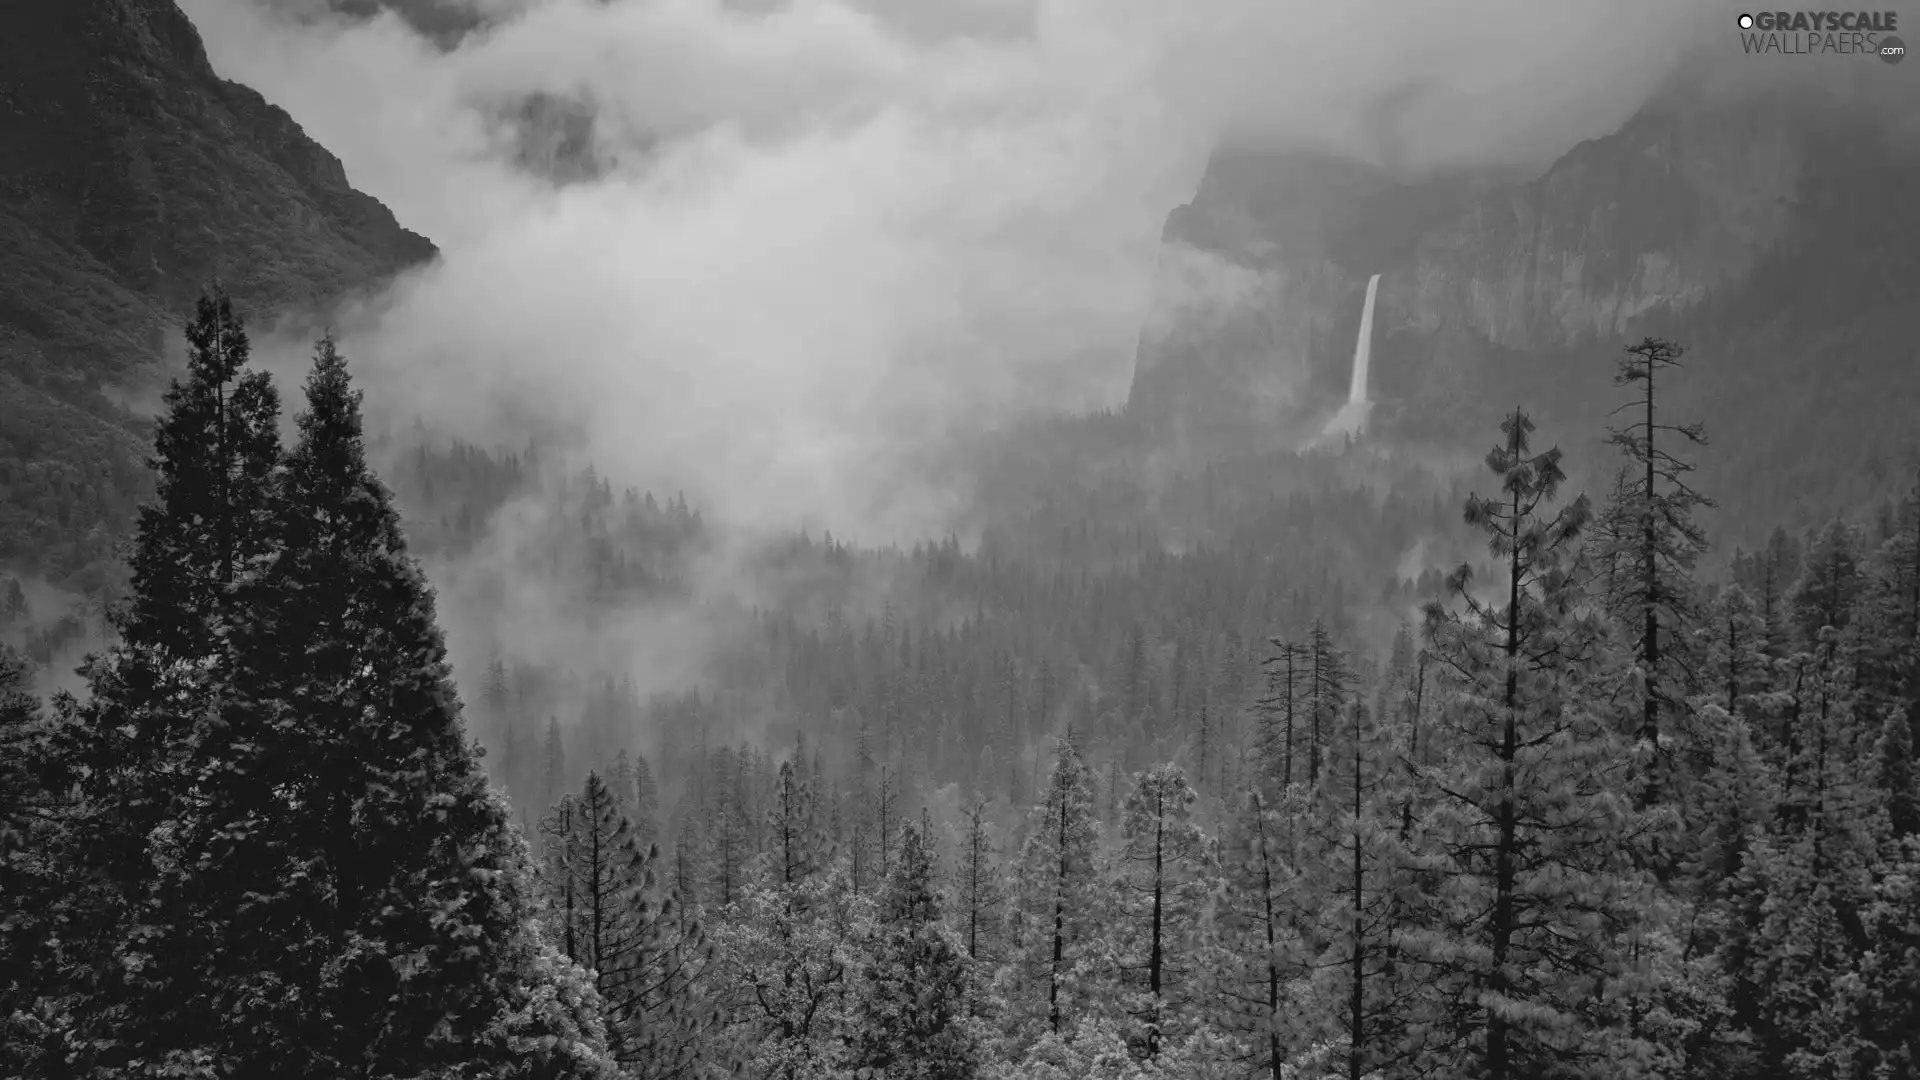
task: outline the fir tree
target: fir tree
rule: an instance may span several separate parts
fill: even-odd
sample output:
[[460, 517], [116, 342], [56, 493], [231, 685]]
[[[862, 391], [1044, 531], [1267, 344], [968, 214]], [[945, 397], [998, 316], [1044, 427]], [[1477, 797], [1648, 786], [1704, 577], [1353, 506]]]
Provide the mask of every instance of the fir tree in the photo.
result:
[[1349, 677], [1347, 655], [1333, 644], [1332, 631], [1323, 619], [1316, 618], [1311, 626], [1305, 652], [1306, 668], [1305, 704], [1310, 722], [1307, 776], [1309, 783], [1317, 784], [1320, 778], [1325, 740], [1336, 722], [1344, 701]]
[[1273, 803], [1257, 790], [1248, 792], [1233, 822], [1223, 860], [1226, 888], [1218, 930], [1221, 939], [1217, 1021], [1245, 1039], [1249, 1048], [1246, 1064], [1257, 1073], [1281, 1080], [1295, 1051], [1314, 1031], [1300, 1022], [1309, 955], [1316, 951], [1302, 939], [1303, 915], [1310, 910], [1301, 891], [1295, 824], [1305, 808], [1303, 788], [1289, 788]]
[[1120, 865], [1126, 960], [1122, 962], [1126, 981], [1141, 997], [1136, 1011], [1145, 1031], [1144, 1044], [1147, 1057], [1158, 1056], [1164, 1035], [1176, 1029], [1193, 1004], [1191, 978], [1195, 975], [1188, 955], [1196, 943], [1211, 861], [1208, 842], [1193, 818], [1197, 796], [1177, 764], [1158, 765], [1135, 776], [1124, 811]]
[[194, 660], [208, 656], [221, 640], [230, 606], [222, 597], [240, 577], [255, 569], [272, 548], [271, 493], [279, 457], [279, 398], [267, 372], [248, 370], [251, 343], [229, 297], [216, 286], [212, 296], [203, 296], [186, 331], [188, 359], [187, 379], [170, 385], [155, 436], [156, 501], [141, 509], [138, 540], [131, 559], [133, 600], [119, 627], [122, 640], [133, 646], [151, 646], [167, 659]]
[[1341, 729], [1331, 743], [1329, 771], [1316, 796], [1312, 897], [1317, 900], [1324, 925], [1312, 937], [1327, 944], [1317, 961], [1327, 1001], [1337, 1001], [1333, 1026], [1344, 1037], [1348, 1080], [1372, 1075], [1424, 1054], [1423, 1038], [1403, 1018], [1417, 1012], [1423, 968], [1405, 946], [1411, 930], [1424, 915], [1416, 861], [1406, 847], [1419, 839], [1408, 835], [1399, 811], [1409, 799], [1391, 733], [1378, 725], [1364, 703], [1355, 700], [1347, 709]]
[[[271, 555], [237, 578], [229, 645], [234, 661], [222, 697], [198, 714], [183, 756], [191, 782], [185, 813], [155, 849], [153, 889], [169, 909], [167, 946], [193, 951], [159, 956], [144, 987], [169, 1001], [147, 1015], [174, 1026], [179, 1035], [141, 1047], [143, 1058], [173, 1070], [216, 1064], [219, 1075], [414, 1075], [448, 1069], [507, 1077], [533, 1066], [554, 1075], [605, 1075], [595, 998], [555, 965], [532, 922], [527, 855], [464, 730], [428, 588], [406, 550], [386, 489], [365, 464], [358, 399], [332, 341], [322, 339], [306, 387], [307, 405], [273, 505]], [[102, 679], [95, 698], [113, 709], [122, 685]]]
[[1098, 959], [1090, 954], [1105, 910], [1095, 877], [1100, 829], [1086, 767], [1070, 738], [1059, 741], [1043, 801], [1034, 807], [1022, 856], [1021, 918], [1025, 927], [1019, 964], [1030, 1011], [1043, 1018], [1046, 1030], [1057, 1034], [1070, 1025], [1078, 1006], [1074, 989], [1084, 987], [1085, 968]]
[[579, 962], [591, 971], [600, 997], [612, 1056], [629, 1075], [662, 1079], [684, 1075], [700, 1054], [702, 1036], [713, 1019], [703, 980], [710, 957], [699, 922], [685, 915], [659, 882], [657, 849], [642, 850], [610, 787], [591, 772], [581, 793], [565, 798], [548, 827], [557, 834], [544, 883], [550, 916]]
[[55, 1071], [53, 1059], [59, 1056], [57, 1029], [42, 1012], [61, 993], [58, 924], [68, 906], [63, 895], [75, 885], [64, 865], [68, 855], [64, 825], [72, 779], [61, 761], [38, 700], [29, 691], [31, 670], [17, 652], [0, 643], [0, 1069], [13, 1076], [44, 1075]]
[[565, 741], [556, 717], [550, 715], [544, 734], [540, 780], [542, 785], [542, 805], [555, 805], [566, 793], [568, 785]]
[[186, 380], [171, 384], [155, 436], [156, 499], [141, 509], [131, 558], [133, 597], [116, 615], [121, 643], [87, 668], [88, 700], [61, 699], [53, 754], [75, 771], [76, 791], [64, 828], [73, 855], [64, 950], [70, 958], [70, 1019], [76, 1067], [125, 1068], [134, 1054], [191, 1069], [215, 1039], [205, 995], [180, 992], [197, 978], [208, 928], [193, 910], [195, 899], [174, 869], [177, 822], [195, 820], [202, 729], [234, 670], [230, 645], [246, 614], [261, 566], [273, 551], [272, 496], [280, 455], [277, 395], [265, 373], [247, 371], [247, 336], [228, 299], [219, 291], [201, 300], [187, 332], [189, 360]]
[[1621, 407], [1633, 416], [1626, 426], [1610, 430], [1610, 442], [1621, 449], [1632, 467], [1608, 514], [1618, 522], [1614, 545], [1632, 570], [1620, 578], [1621, 586], [1607, 599], [1616, 616], [1634, 628], [1635, 654], [1644, 675], [1639, 735], [1659, 747], [1662, 711], [1674, 711], [1691, 680], [1682, 650], [1699, 613], [1691, 569], [1706, 546], [1705, 534], [1693, 520], [1693, 510], [1714, 505], [1686, 482], [1693, 464], [1661, 444], [1669, 436], [1683, 445], [1705, 445], [1704, 429], [1697, 423], [1670, 424], [1658, 419], [1656, 385], [1663, 376], [1678, 369], [1684, 346], [1651, 336], [1625, 348], [1614, 383], [1636, 388], [1637, 396]]
[[977, 1054], [961, 1021], [965, 1003], [966, 963], [946, 932], [933, 879], [932, 861], [920, 829], [910, 823], [902, 830], [899, 857], [881, 901], [879, 936], [867, 967], [855, 1037], [854, 1058], [858, 1068], [878, 1069], [879, 1075], [904, 1080], [967, 1080], [975, 1075]]
[[1297, 714], [1303, 695], [1301, 687], [1310, 671], [1308, 664], [1309, 651], [1306, 645], [1273, 638], [1269, 641], [1275, 651], [1263, 664], [1266, 670], [1266, 693], [1256, 704], [1258, 721], [1255, 735], [1263, 774], [1266, 778], [1265, 792], [1271, 798], [1295, 780], [1296, 736], [1300, 731]]
[[650, 846], [658, 842], [660, 810], [660, 797], [659, 786], [648, 758], [643, 754], [636, 752], [633, 758], [632, 776], [633, 796], [633, 822], [637, 837], [642, 844]]
[[[1000, 869], [996, 863], [994, 836], [985, 812], [987, 804], [983, 799], [967, 808], [956, 883], [958, 926], [968, 962], [970, 975], [1001, 959], [997, 929], [1000, 925], [1006, 892], [999, 879]], [[977, 1008], [979, 995], [974, 993], [969, 999]]]
[[1616, 942], [1643, 917], [1644, 887], [1629, 857], [1651, 827], [1621, 795], [1630, 758], [1608, 717], [1593, 703], [1606, 700], [1597, 628], [1580, 615], [1573, 545], [1588, 516], [1584, 496], [1548, 516], [1545, 512], [1563, 479], [1558, 449], [1531, 453], [1532, 422], [1518, 410], [1502, 424], [1503, 439], [1486, 462], [1501, 482], [1501, 495], [1467, 500], [1466, 522], [1484, 532], [1501, 571], [1499, 605], [1481, 602], [1464, 565], [1448, 581], [1464, 612], [1429, 604], [1425, 632], [1450, 689], [1442, 764], [1423, 772], [1437, 805], [1432, 837], [1457, 868], [1442, 888], [1440, 937], [1424, 953], [1441, 970], [1435, 989], [1471, 1005], [1450, 1017], [1457, 1042], [1432, 1045], [1424, 1056], [1431, 1067], [1453, 1060], [1494, 1080], [1536, 1075], [1561, 1067], [1582, 1068], [1633, 1050], [1631, 1033], [1608, 1029], [1613, 997], [1634, 984]]

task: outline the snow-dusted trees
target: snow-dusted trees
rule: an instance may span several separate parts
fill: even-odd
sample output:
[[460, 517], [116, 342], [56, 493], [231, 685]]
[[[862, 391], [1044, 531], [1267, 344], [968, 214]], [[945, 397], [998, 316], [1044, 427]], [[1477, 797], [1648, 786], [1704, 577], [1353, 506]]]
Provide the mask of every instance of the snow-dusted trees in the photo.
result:
[[705, 974], [712, 957], [699, 925], [660, 882], [658, 849], [643, 850], [610, 785], [591, 772], [580, 794], [565, 796], [543, 823], [549, 839], [541, 880], [550, 930], [573, 960], [589, 970], [599, 994], [610, 1048], [615, 1059], [630, 1076], [665, 1079], [685, 1075], [698, 1056], [704, 1031], [714, 1021]]
[[1290, 1058], [1314, 1032], [1301, 1015], [1312, 1008], [1307, 980], [1311, 952], [1300, 934], [1307, 912], [1300, 904], [1299, 821], [1307, 805], [1303, 789], [1290, 786], [1275, 800], [1257, 790], [1248, 792], [1227, 828], [1221, 854], [1226, 890], [1217, 915], [1212, 1021], [1244, 1040], [1246, 1063], [1257, 1074], [1279, 1080], [1286, 1072]]
[[1056, 746], [1053, 765], [1041, 803], [1032, 809], [1020, 861], [1019, 915], [1022, 929], [1018, 950], [1016, 1001], [1009, 1003], [1024, 1021], [1056, 1034], [1072, 1024], [1094, 982], [1108, 976], [1103, 954], [1105, 917], [1110, 905], [1098, 873], [1100, 828], [1086, 766], [1072, 740], [1063, 738]]
[[1350, 1080], [1399, 1069], [1400, 1064], [1418, 1060], [1426, 1049], [1424, 1037], [1407, 1018], [1418, 1013], [1428, 967], [1409, 946], [1428, 917], [1414, 846], [1424, 837], [1412, 835], [1401, 811], [1409, 795], [1401, 763], [1405, 749], [1360, 700], [1349, 704], [1329, 747], [1328, 768], [1315, 795], [1309, 895], [1318, 915], [1310, 938], [1323, 949], [1315, 962], [1317, 995], [1345, 1046], [1345, 1071]]
[[[68, 712], [80, 759], [111, 767], [90, 769], [76, 828], [99, 841], [103, 938], [75, 941], [76, 970], [109, 974], [78, 979], [67, 1024], [80, 1069], [283, 1075], [508, 1075], [531, 1064], [557, 1077], [606, 1074], [595, 995], [545, 944], [533, 922], [526, 851], [465, 732], [426, 582], [407, 553], [387, 491], [365, 464], [358, 395], [331, 340], [317, 348], [296, 447], [282, 461], [271, 440], [271, 397], [263, 381], [236, 375], [238, 328], [219, 302], [203, 304], [189, 384], [173, 393], [158, 445], [169, 480], [142, 520], [134, 602], [122, 646], [90, 672], [92, 699]], [[115, 777], [131, 773], [145, 779], [116, 789]]]
[[[1002, 959], [1002, 930], [1007, 890], [1003, 882], [993, 826], [987, 815], [987, 802], [980, 799], [966, 808], [957, 869], [951, 884], [955, 899], [951, 916], [970, 966], [970, 989], [979, 989], [979, 971]], [[979, 1008], [978, 994], [972, 1000], [972, 1007]]]
[[1667, 423], [1658, 413], [1656, 387], [1665, 376], [1677, 371], [1684, 347], [1672, 341], [1650, 337], [1624, 348], [1615, 382], [1637, 394], [1621, 407], [1627, 422], [1610, 431], [1610, 442], [1622, 451], [1628, 466], [1603, 516], [1605, 539], [1598, 554], [1619, 566], [1603, 599], [1611, 613], [1632, 629], [1633, 653], [1643, 673], [1638, 734], [1659, 747], [1663, 713], [1685, 712], [1679, 708], [1693, 676], [1685, 655], [1698, 614], [1697, 589], [1690, 574], [1706, 543], [1705, 534], [1694, 521], [1693, 511], [1713, 504], [1686, 479], [1695, 466], [1673, 450], [1705, 443], [1704, 429], [1698, 423]]
[[1585, 497], [1547, 513], [1563, 477], [1558, 449], [1532, 453], [1530, 419], [1518, 410], [1502, 423], [1503, 438], [1486, 459], [1500, 483], [1499, 495], [1469, 497], [1465, 520], [1485, 533], [1500, 572], [1483, 599], [1465, 565], [1448, 580], [1460, 608], [1429, 605], [1425, 630], [1448, 697], [1437, 735], [1447, 744], [1419, 779], [1431, 796], [1430, 839], [1451, 863], [1435, 899], [1440, 908], [1423, 956], [1434, 965], [1434, 988], [1446, 1007], [1429, 1022], [1447, 1026], [1452, 1037], [1426, 1047], [1430, 1065], [1469, 1069], [1494, 1080], [1537, 1075], [1559, 1068], [1588, 1068], [1631, 1049], [1635, 1033], [1612, 1026], [1624, 995], [1635, 990], [1633, 963], [1622, 941], [1645, 917], [1646, 887], [1630, 856], [1652, 823], [1635, 810], [1629, 793], [1630, 752], [1607, 705], [1614, 699], [1599, 629], [1582, 611], [1573, 545], [1589, 513]]
[[877, 933], [870, 947], [852, 1033], [854, 1067], [902, 1080], [968, 1080], [975, 1074], [977, 1052], [961, 1020], [965, 1006], [966, 962], [946, 929], [935, 887], [931, 857], [919, 828], [910, 824], [901, 831], [899, 855], [881, 900]]
[[1144, 1052], [1149, 1058], [1158, 1054], [1165, 1034], [1179, 1030], [1194, 1008], [1195, 949], [1213, 864], [1211, 845], [1192, 817], [1197, 796], [1181, 768], [1171, 763], [1154, 766], [1135, 776], [1124, 807], [1121, 850], [1118, 854], [1120, 923], [1113, 929], [1120, 942], [1122, 984], [1135, 1000], [1131, 1009], [1144, 1031]]

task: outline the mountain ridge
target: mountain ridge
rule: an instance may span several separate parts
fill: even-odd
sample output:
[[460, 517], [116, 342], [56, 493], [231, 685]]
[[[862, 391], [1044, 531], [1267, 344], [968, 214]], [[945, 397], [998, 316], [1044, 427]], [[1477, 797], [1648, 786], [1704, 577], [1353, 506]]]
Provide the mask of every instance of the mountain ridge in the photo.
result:
[[[1920, 283], [1920, 261], [1900, 239], [1920, 224], [1902, 191], [1920, 187], [1920, 152], [1875, 120], [1815, 94], [1774, 92], [1741, 96], [1657, 98], [1614, 133], [1575, 145], [1538, 175], [1514, 182], [1464, 176], [1400, 182], [1369, 166], [1312, 155], [1217, 155], [1192, 202], [1169, 215], [1167, 243], [1189, 245], [1260, 278], [1252, 299], [1142, 337], [1128, 409], [1162, 430], [1224, 426], [1308, 427], [1344, 393], [1366, 276], [1383, 272], [1373, 354], [1373, 387], [1380, 434], [1427, 438], [1487, 427], [1494, 412], [1524, 403], [1595, 450], [1615, 396], [1609, 383], [1621, 344], [1644, 333], [1665, 333], [1694, 348], [1667, 404], [1721, 425], [1724, 438], [1702, 453], [1702, 466], [1732, 490], [1750, 489], [1763, 469], [1777, 480], [1744, 511], [1758, 521], [1796, 511], [1824, 514], [1873, 495], [1850, 473], [1867, 460], [1920, 459], [1920, 442], [1905, 434], [1899, 403], [1920, 399], [1920, 373], [1902, 339]], [[1844, 423], [1827, 417], [1787, 420], [1786, 404], [1828, 395], [1827, 370], [1847, 370], [1861, 391]], [[1800, 468], [1780, 482], [1779, 464], [1796, 437], [1833, 451], [1832, 469]], [[1427, 206], [1396, 224], [1367, 209], [1383, 200]], [[1389, 259], [1358, 266], [1336, 254], [1370, 247]], [[1217, 235], [1249, 222], [1265, 231], [1223, 245]]]
[[432, 241], [402, 227], [383, 204], [352, 187], [340, 159], [312, 140], [286, 112], [212, 70], [198, 31], [172, 0], [73, 0], [19, 10], [0, 40], [0, 559], [55, 578], [99, 576], [145, 487], [143, 422], [114, 401], [110, 388], [167, 372], [182, 313], [215, 277], [253, 320], [325, 307], [436, 258]]

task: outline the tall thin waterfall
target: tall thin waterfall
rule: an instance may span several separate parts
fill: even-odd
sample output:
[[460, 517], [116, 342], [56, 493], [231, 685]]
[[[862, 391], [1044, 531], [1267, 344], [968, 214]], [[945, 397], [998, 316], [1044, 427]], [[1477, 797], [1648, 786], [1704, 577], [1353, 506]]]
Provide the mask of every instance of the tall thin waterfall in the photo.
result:
[[1367, 401], [1369, 364], [1376, 296], [1381, 274], [1375, 274], [1370, 278], [1366, 293], [1354, 354], [1349, 400], [1350, 405], [1364, 405]]
[[1349, 397], [1329, 422], [1319, 438], [1323, 440], [1360, 434], [1366, 427], [1370, 406], [1368, 399], [1369, 364], [1377, 290], [1381, 275], [1376, 273], [1369, 279], [1355, 347]]

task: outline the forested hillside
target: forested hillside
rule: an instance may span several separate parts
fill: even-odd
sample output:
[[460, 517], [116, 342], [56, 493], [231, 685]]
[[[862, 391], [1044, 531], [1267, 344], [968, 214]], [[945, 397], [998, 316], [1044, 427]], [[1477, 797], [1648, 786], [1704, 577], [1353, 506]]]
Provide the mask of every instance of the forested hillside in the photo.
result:
[[[397, 224], [385, 206], [351, 186], [340, 161], [255, 91], [220, 78], [210, 66], [197, 31], [171, 0], [78, 0], [17, 7], [0, 42], [0, 564], [103, 603], [122, 591], [115, 545], [129, 535], [136, 507], [151, 491], [143, 454], [149, 436], [138, 400], [162, 385], [178, 352], [179, 316], [207, 280], [217, 278], [251, 310], [284, 313], [323, 308], [434, 257], [434, 245]], [[39, 625], [52, 633], [59, 611], [47, 611]]]
[[[798, 1077], [1913, 1077], [1920, 1066], [1920, 795], [1911, 760], [1920, 717], [1920, 483], [1905, 499], [1774, 538], [1705, 574], [1693, 426], [1645, 407], [1690, 376], [1666, 341], [1622, 352], [1609, 491], [1569, 491], [1564, 458], [1515, 410], [1468, 487], [1361, 451], [1245, 458], [1148, 481], [1109, 465], [1117, 416], [1057, 422], [1013, 447], [981, 535], [876, 551], [829, 537], [765, 539], [735, 569], [757, 589], [735, 604], [695, 587], [692, 566], [717, 529], [682, 498], [618, 491], [590, 471], [549, 487], [541, 454], [417, 449], [394, 455], [411, 522], [373, 470], [346, 359], [319, 342], [291, 444], [229, 300], [203, 300], [188, 335], [191, 364], [156, 431], [157, 497], [139, 518], [129, 596], [80, 696], [38, 701], [9, 653], [0, 694], [0, 1046], [8, 1075]], [[692, 685], [648, 694], [606, 670], [497, 655], [459, 696], [419, 564], [464, 555], [511, 509], [541, 589], [568, 590], [584, 620], [645, 606], [697, 604], [721, 646]], [[1076, 446], [1050, 471], [1023, 454]]]

